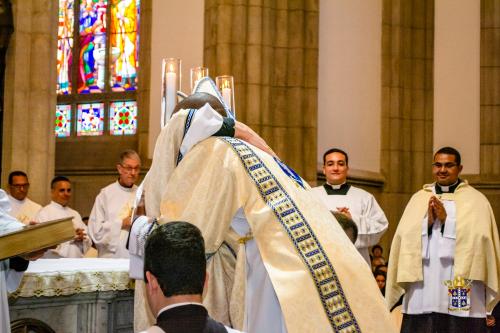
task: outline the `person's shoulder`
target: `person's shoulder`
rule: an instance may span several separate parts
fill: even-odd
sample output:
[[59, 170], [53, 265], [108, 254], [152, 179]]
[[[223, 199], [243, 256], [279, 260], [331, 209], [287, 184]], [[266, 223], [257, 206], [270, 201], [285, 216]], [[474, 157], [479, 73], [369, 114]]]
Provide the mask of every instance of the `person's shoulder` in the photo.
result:
[[139, 332], [142, 333], [164, 333], [166, 332], [159, 327], [157, 326], [151, 326], [151, 327], [144, 331]]
[[225, 326], [226, 329], [228, 333], [242, 333], [244, 332], [228, 327], [229, 326]]
[[26, 198], [28, 204], [29, 204], [40, 209], [42, 208], [42, 205], [38, 204], [40, 203], [35, 202], [32, 200], [28, 198]]
[[326, 192], [323, 185], [319, 185], [321, 186], [311, 187], [310, 191], [318, 193], [326, 193]]
[[373, 197], [373, 195], [369, 192], [359, 187], [354, 186], [350, 184], [349, 185], [349, 189], [347, 193], [350, 194], [355, 194], [369, 197]]

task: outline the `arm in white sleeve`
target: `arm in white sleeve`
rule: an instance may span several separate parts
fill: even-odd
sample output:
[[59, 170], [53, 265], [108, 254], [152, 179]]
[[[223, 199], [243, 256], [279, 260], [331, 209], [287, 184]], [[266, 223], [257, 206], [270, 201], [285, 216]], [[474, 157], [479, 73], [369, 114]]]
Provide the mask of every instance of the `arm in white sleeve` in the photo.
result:
[[90, 215], [88, 225], [88, 233], [99, 252], [109, 253], [110, 252], [114, 253], [116, 251], [120, 237], [121, 227], [122, 226], [121, 221], [114, 221], [110, 220], [106, 210], [105, 192], [101, 192], [96, 198], [95, 202]]
[[144, 276], [144, 270], [143, 272], [144, 262], [144, 248], [146, 240], [151, 231], [156, 227], [156, 219], [150, 222], [150, 219], [146, 216], [139, 216], [133, 223], [130, 231], [129, 240], [129, 255], [130, 253], [129, 274], [130, 278], [136, 279], [143, 280]]
[[388, 221], [384, 213], [372, 195], [370, 195], [368, 199], [364, 204], [363, 211], [361, 216], [352, 216], [358, 226], [358, 238], [356, 242], [356, 247], [367, 247], [372, 246], [378, 243], [382, 235], [384, 234], [388, 227]]
[[429, 247], [429, 238], [428, 229], [429, 231], [428, 224], [427, 214], [422, 221], [422, 258], [424, 259], [428, 259], [430, 258]]

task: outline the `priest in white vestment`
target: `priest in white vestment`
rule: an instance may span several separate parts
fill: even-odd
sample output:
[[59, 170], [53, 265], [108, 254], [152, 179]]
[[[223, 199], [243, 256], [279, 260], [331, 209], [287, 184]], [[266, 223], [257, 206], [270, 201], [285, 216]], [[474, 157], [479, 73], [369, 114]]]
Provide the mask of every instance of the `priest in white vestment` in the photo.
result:
[[[45, 250], [42, 250], [27, 254], [26, 253], [25, 258], [16, 257], [0, 261], [0, 333], [10, 333], [10, 320], [8, 302], [8, 293], [14, 292], [18, 287], [21, 281], [24, 272], [28, 268], [29, 260], [35, 260], [41, 256]], [[14, 218], [10, 214], [10, 204], [6, 193], [2, 190], [0, 190], [0, 234], [7, 233], [19, 230], [23, 228], [24, 224]]]
[[[159, 217], [159, 223], [177, 220], [189, 221], [200, 228], [205, 238], [209, 272], [208, 293], [203, 300], [211, 316], [236, 328], [251, 332], [331, 332], [344, 330], [354, 332], [394, 332], [394, 327], [370, 270], [328, 210], [308, 193], [308, 185], [295, 173], [277, 158], [252, 145], [231, 137], [203, 139], [217, 134], [227, 119], [217, 114], [209, 104], [197, 109], [181, 110], [172, 117], [158, 138], [151, 167], [144, 182], [146, 214]], [[132, 257], [140, 257], [143, 238], [135, 235], [133, 226], [130, 250]], [[140, 310], [141, 302], [136, 302], [136, 311]], [[144, 224], [143, 229], [150, 229], [151, 225]]]
[[24, 224], [29, 224], [29, 222], [33, 221], [36, 215], [42, 207], [39, 203], [34, 202], [27, 197], [30, 185], [26, 174], [22, 171], [12, 171], [8, 177], [9, 191], [9, 195], [8, 195], [11, 206], [11, 210], [9, 214]]
[[460, 154], [454, 148], [444, 147], [434, 155], [433, 172], [436, 182], [425, 186], [411, 198], [399, 223], [391, 248], [386, 289], [386, 298], [391, 308], [404, 293], [402, 308], [403, 315], [402, 332], [422, 333], [431, 331], [436, 332], [486, 332], [486, 315], [491, 312], [499, 299], [500, 263], [500, 243], [496, 224], [491, 207], [486, 197], [458, 177], [462, 169]]
[[55, 249], [50, 249], [44, 254], [44, 258], [82, 258], [92, 245], [91, 241], [87, 234], [87, 226], [84, 224], [80, 215], [76, 210], [72, 209], [68, 206], [71, 195], [71, 184], [68, 178], [59, 176], [54, 178], [51, 183], [51, 202], [46, 206], [41, 209], [34, 220], [42, 223], [47, 221], [69, 217], [72, 217], [73, 226], [75, 229], [75, 238], [71, 240], [58, 245]]
[[105, 258], [128, 258], [129, 256], [126, 246], [131, 220], [131, 215], [133, 203], [137, 187], [134, 183], [138, 180], [141, 162], [138, 154], [132, 150], [126, 150], [121, 154], [117, 169], [119, 173], [118, 180], [102, 189], [96, 198], [88, 222], [89, 234], [93, 241], [98, 251], [98, 257]]
[[353, 186], [347, 183], [348, 168], [348, 156], [346, 152], [337, 148], [332, 148], [324, 153], [323, 158], [323, 172], [326, 178], [326, 183], [322, 186], [310, 189], [326, 206], [330, 211], [337, 211], [344, 214], [353, 220], [356, 224], [358, 228], [358, 237], [356, 241], [355, 246], [366, 261], [371, 266], [369, 251], [369, 247], [377, 244], [382, 236], [388, 228], [388, 220], [373, 195], [362, 189]]

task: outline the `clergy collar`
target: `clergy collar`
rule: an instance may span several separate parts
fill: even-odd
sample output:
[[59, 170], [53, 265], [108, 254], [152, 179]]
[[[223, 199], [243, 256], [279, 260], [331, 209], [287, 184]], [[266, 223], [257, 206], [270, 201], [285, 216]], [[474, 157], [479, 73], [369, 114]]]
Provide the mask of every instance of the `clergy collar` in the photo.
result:
[[200, 303], [196, 302], [183, 302], [181, 303], [175, 303], [164, 307], [158, 311], [157, 317], [159, 317], [161, 313], [162, 313], [173, 308], [182, 306], [191, 305], [195, 305], [199, 306], [204, 307], [204, 305]]
[[326, 183], [323, 186], [325, 189], [328, 195], [346, 195], [349, 190], [351, 186], [350, 184], [344, 183], [340, 185], [333, 185]]
[[436, 194], [450, 193], [454, 193], [456, 189], [458, 186], [462, 181], [463, 180], [459, 179], [453, 184], [448, 186], [440, 185], [436, 182], [435, 185], [435, 190]]

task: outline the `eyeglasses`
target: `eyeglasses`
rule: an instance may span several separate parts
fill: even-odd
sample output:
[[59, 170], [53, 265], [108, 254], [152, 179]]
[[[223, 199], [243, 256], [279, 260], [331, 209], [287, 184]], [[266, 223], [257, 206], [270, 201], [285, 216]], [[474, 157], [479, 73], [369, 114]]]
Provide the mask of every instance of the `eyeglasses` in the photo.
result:
[[443, 168], [450, 169], [457, 166], [457, 164], [455, 163], [450, 162], [446, 163], [443, 164], [443, 163], [436, 162], [432, 164], [433, 167], [439, 169]]
[[10, 186], [16, 189], [27, 188], [25, 189], [29, 188], [30, 184], [28, 183], [24, 183], [26, 184], [11, 184]]
[[140, 166], [134, 167], [129, 166], [120, 164], [120, 165], [126, 172], [130, 173], [135, 172], [139, 172], [140, 170]]

